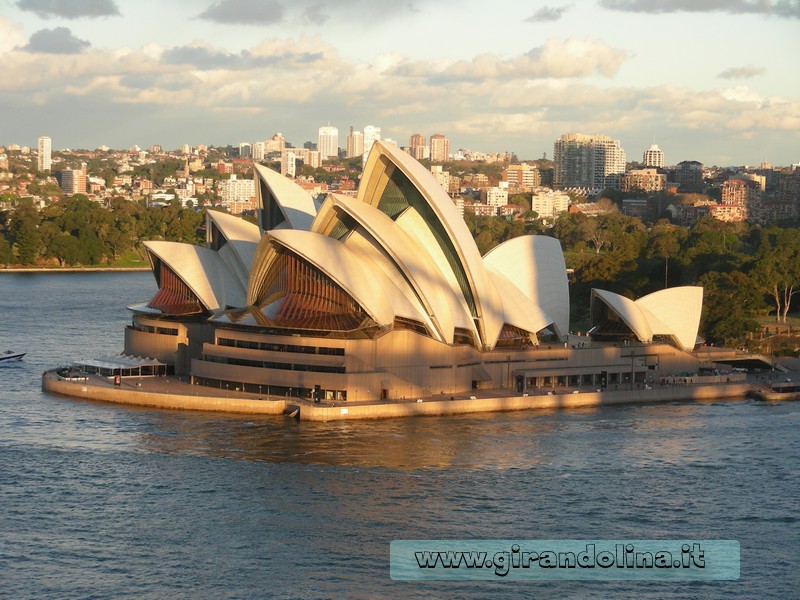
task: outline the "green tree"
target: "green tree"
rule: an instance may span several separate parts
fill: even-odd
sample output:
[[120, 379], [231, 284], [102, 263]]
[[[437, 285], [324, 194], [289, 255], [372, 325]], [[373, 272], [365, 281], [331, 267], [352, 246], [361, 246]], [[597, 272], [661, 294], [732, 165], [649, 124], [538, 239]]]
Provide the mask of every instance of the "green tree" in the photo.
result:
[[749, 333], [759, 329], [757, 317], [764, 307], [763, 297], [759, 291], [754, 288], [748, 276], [738, 271], [728, 273], [710, 272], [703, 275], [698, 282], [704, 289], [704, 307], [700, 330], [708, 342], [720, 345], [736, 346], [741, 345]]
[[776, 227], [762, 232], [760, 242], [751, 274], [756, 285], [761, 291], [770, 296], [775, 305], [776, 321], [785, 322], [793, 297], [800, 292], [800, 231], [794, 228], [781, 229]]

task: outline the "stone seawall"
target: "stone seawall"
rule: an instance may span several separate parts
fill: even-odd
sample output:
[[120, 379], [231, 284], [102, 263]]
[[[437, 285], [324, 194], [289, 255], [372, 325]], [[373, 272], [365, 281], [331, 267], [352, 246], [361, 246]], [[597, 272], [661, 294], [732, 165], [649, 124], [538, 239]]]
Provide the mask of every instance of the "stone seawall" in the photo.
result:
[[[132, 405], [171, 409], [211, 411], [252, 414], [282, 414], [290, 403], [285, 400], [276, 400], [234, 396], [230, 397], [213, 395], [213, 390], [191, 386], [185, 383], [156, 379], [148, 381], [146, 390], [130, 385], [115, 387], [104, 378], [92, 377], [84, 381], [63, 379], [50, 370], [42, 374], [42, 390], [84, 399]], [[162, 388], [162, 391], [155, 390], [154, 387]], [[183, 390], [195, 393], [181, 393]]]
[[449, 400], [429, 400], [420, 402], [365, 404], [332, 407], [317, 405], [301, 405], [299, 416], [300, 420], [317, 421], [327, 421], [353, 419], [369, 419], [460, 414], [482, 412], [491, 412], [536, 409], [556, 409], [589, 407], [606, 405], [734, 398], [744, 398], [751, 387], [746, 383], [730, 383], [732, 384], [683, 386], [645, 390], [589, 392], [564, 394], [497, 397]]
[[179, 380], [167, 378], [125, 378], [118, 388], [107, 377], [91, 376], [84, 380], [64, 379], [51, 370], [42, 374], [42, 387], [44, 391], [90, 400], [168, 409], [212, 411], [248, 414], [296, 414], [300, 420], [317, 421], [353, 420], [446, 415], [538, 409], [566, 409], [607, 405], [735, 398], [744, 398], [751, 389], [748, 383], [733, 383], [710, 385], [690, 385], [639, 390], [543, 394], [520, 396], [495, 396], [465, 399], [429, 399], [421, 401], [395, 402], [378, 401], [334, 405], [314, 404], [306, 400], [257, 397], [233, 392], [223, 395], [218, 390], [190, 385]]

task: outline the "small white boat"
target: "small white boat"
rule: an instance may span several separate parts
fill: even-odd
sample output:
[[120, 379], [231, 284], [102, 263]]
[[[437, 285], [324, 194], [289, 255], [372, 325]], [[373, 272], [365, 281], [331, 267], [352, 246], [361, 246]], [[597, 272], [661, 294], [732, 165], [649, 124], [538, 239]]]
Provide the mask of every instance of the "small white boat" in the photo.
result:
[[24, 357], [26, 353], [19, 353], [8, 350], [0, 354], [0, 362], [5, 362], [20, 361]]

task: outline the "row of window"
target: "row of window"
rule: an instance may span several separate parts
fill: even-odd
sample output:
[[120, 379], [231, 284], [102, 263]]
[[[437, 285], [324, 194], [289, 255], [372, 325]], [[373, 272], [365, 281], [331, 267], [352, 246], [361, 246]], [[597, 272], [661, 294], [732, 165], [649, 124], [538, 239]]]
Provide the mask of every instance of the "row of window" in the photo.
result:
[[145, 325], [139, 323], [135, 323], [131, 326], [133, 330], [149, 333], [154, 333], [166, 335], [177, 336], [178, 334], [178, 329], [176, 328], [157, 327]]
[[344, 356], [344, 348], [305, 346], [284, 344], [227, 338], [218, 338], [217, 345], [221, 346], [260, 350], [310, 354]]
[[292, 363], [281, 363], [228, 357], [224, 357], [209, 355], [205, 355], [204, 360], [208, 362], [240, 366], [259, 368], [296, 371], [343, 374], [347, 371], [344, 366], [311, 365]]

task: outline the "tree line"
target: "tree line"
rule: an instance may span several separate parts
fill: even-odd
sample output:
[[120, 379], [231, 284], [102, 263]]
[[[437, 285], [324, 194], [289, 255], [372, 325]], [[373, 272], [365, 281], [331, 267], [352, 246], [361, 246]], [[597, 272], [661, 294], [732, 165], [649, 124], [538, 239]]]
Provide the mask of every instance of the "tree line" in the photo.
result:
[[0, 264], [26, 266], [95, 266], [103, 264], [114, 264], [123, 254], [136, 250], [143, 259], [141, 242], [148, 240], [165, 240], [192, 243], [204, 243], [204, 217], [202, 213], [183, 208], [177, 202], [163, 207], [150, 207], [120, 198], [110, 199], [107, 209], [78, 193], [72, 197], [54, 202], [38, 211], [31, 203], [22, 203], [12, 211], [0, 211]]

